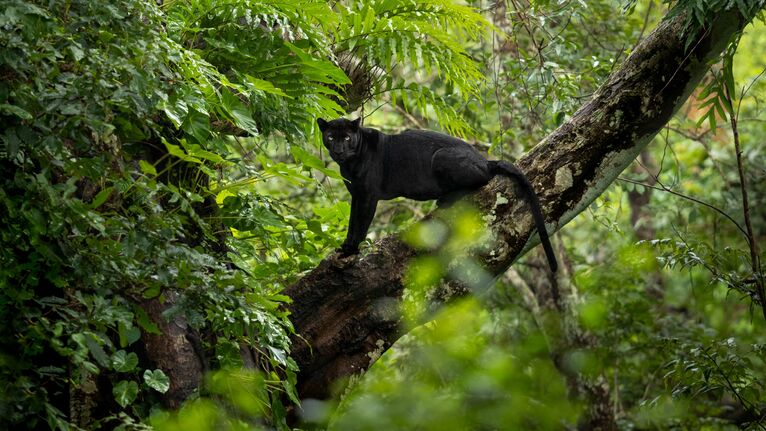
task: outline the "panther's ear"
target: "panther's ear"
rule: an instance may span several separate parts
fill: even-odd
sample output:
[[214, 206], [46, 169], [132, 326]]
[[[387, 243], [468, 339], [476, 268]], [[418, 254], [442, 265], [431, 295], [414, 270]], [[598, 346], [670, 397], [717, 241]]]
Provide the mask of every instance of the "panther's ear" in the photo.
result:
[[328, 122], [321, 118], [318, 118], [317, 121], [320, 131], [324, 132], [328, 125]]
[[360, 126], [362, 118], [360, 117], [355, 120], [352, 121], [352, 126], [354, 129], [358, 129]]

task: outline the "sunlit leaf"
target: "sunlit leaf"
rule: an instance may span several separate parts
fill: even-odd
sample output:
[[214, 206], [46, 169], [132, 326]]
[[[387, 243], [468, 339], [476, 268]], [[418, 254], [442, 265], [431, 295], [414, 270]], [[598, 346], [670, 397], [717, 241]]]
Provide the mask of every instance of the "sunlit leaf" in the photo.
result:
[[153, 389], [161, 393], [167, 392], [170, 386], [170, 381], [163, 371], [159, 369], [154, 370], [150, 370], [146, 369], [143, 374], [143, 377], [146, 384]]

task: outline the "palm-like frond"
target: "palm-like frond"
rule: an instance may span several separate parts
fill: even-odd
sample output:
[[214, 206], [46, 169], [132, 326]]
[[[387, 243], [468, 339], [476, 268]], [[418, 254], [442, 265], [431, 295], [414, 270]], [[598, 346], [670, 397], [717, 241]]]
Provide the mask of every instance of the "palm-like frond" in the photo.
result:
[[[345, 89], [350, 110], [363, 102], [386, 95], [412, 101], [414, 106], [431, 107], [442, 124], [454, 131], [465, 131], [465, 123], [442, 102], [445, 96], [458, 96], [465, 99], [475, 96], [484, 78], [477, 63], [465, 51], [465, 43], [478, 39], [490, 29], [491, 25], [473, 8], [441, 0], [379, 0], [375, 1], [357, 1], [336, 5], [340, 18], [333, 45], [339, 63], [356, 84]], [[443, 80], [450, 94], [437, 94], [412, 83], [422, 83], [434, 79]]]
[[221, 119], [249, 132], [267, 135], [278, 130], [288, 135], [306, 136], [316, 116], [337, 116], [343, 112], [337, 101], [339, 96], [329, 88], [334, 85], [342, 85], [349, 82], [343, 71], [330, 61], [326, 28], [337, 24], [338, 16], [325, 3], [313, 0], [290, 2], [267, 1], [195, 0], [185, 2], [177, 1], [166, 4], [167, 12], [173, 19], [169, 20], [174, 25], [167, 30], [175, 41], [189, 50], [190, 54], [177, 64], [182, 67], [185, 61], [194, 63], [194, 67], [186, 68], [185, 72], [193, 74], [197, 71], [203, 98], [216, 98], [214, 105], [223, 105], [224, 109], [218, 113]]

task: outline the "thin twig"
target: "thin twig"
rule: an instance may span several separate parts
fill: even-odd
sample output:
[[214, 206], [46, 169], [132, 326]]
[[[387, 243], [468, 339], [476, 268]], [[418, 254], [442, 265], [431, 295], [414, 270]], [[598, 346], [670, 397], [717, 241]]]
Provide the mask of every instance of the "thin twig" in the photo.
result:
[[654, 1], [650, 1], [647, 7], [647, 9], [644, 17], [644, 21], [639, 35], [631, 51], [635, 51], [635, 49], [642, 40], [646, 30], [648, 26], [650, 14], [654, 5]]
[[[737, 112], [729, 112], [730, 121], [733, 137], [738, 171], [740, 182], [740, 189], [742, 197], [743, 213], [747, 234], [749, 249], [751, 257], [751, 265], [756, 282], [755, 286], [761, 307], [764, 319], [766, 319], [766, 291], [760, 269], [760, 256], [756, 239], [752, 225], [750, 213], [749, 197], [747, 191], [744, 167], [737, 123]], [[721, 83], [724, 89], [724, 94], [727, 100], [729, 107], [733, 106], [732, 96], [727, 85]]]
[[618, 177], [618, 180], [666, 192], [699, 204], [707, 207], [717, 212], [733, 223], [747, 240], [747, 232], [730, 216], [727, 213], [713, 205], [695, 198], [675, 191], [664, 186], [659, 187], [622, 177]]
[[[726, 384], [726, 385], [745, 410], [750, 413], [757, 417], [761, 418], [761, 413], [750, 403], [745, 400], [736, 389], [733, 384], [730, 380], [727, 375], [721, 368], [717, 361], [705, 350], [703, 350], [703, 353], [706, 358], [712, 362], [718, 372], [723, 378]], [[766, 427], [759, 421], [757, 425], [762, 429], [766, 430]]]

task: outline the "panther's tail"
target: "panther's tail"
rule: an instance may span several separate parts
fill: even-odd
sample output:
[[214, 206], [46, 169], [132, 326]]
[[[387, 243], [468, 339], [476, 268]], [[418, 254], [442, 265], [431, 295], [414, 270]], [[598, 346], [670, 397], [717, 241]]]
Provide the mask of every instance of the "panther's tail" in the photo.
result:
[[532, 213], [534, 221], [550, 267], [552, 272], [556, 272], [558, 267], [556, 258], [549, 239], [545, 225], [545, 221], [536, 192], [527, 178], [517, 167], [510, 163], [505, 161], [489, 161], [489, 171], [494, 175], [503, 175], [512, 177], [518, 181], [530, 203]]

